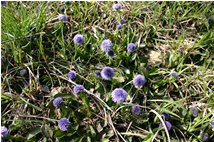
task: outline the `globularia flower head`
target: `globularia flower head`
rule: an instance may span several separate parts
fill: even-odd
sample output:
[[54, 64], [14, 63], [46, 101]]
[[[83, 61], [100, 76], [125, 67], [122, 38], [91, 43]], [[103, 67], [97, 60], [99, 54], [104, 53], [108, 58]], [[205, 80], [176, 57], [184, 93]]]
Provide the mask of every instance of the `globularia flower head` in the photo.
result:
[[116, 28], [119, 29], [123, 28], [122, 27], [122, 25], [120, 24], [116, 24]]
[[132, 106], [132, 113], [137, 114], [137, 115], [140, 114], [141, 110], [140, 106], [136, 105], [134, 106]]
[[170, 75], [176, 78], [180, 77], [179, 76], [177, 72], [173, 71], [171, 71]]
[[67, 16], [63, 14], [59, 14], [58, 19], [64, 22], [67, 21]]
[[162, 113], [166, 121], [167, 120], [171, 117], [170, 116], [169, 113], [165, 112]]
[[71, 80], [76, 78], [76, 72], [74, 70], [70, 70], [68, 74], [68, 79], [70, 79]]
[[112, 58], [114, 57], [114, 52], [111, 50], [106, 53]]
[[134, 52], [136, 49], [136, 45], [133, 43], [129, 43], [127, 47], [128, 52]]
[[114, 75], [114, 69], [110, 67], [104, 67], [101, 72], [101, 77], [106, 80], [110, 80]]
[[214, 18], [213, 17], [209, 17], [208, 19], [208, 23], [212, 23], [213, 20], [214, 22]]
[[63, 6], [62, 5], [59, 9], [59, 11], [63, 13], [65, 11], [65, 7]]
[[120, 88], [117, 88], [113, 90], [112, 95], [112, 100], [116, 103], [121, 103], [125, 101], [126, 101], [128, 94], [124, 89]]
[[2, 128], [1, 126], [1, 138], [4, 138], [7, 134], [8, 136], [8, 132], [9, 132], [7, 128], [3, 126]]
[[1, 5], [4, 6], [6, 6], [6, 1], [1, 1]]
[[122, 19], [121, 21], [120, 19], [120, 23], [121, 25], [126, 24], [126, 20]]
[[75, 34], [73, 41], [74, 39], [74, 43], [79, 45], [84, 43], [85, 40], [83, 36], [84, 35], [78, 34], [76, 36]]
[[198, 111], [197, 107], [191, 107], [190, 109], [194, 117], [196, 117], [198, 115]]
[[101, 77], [101, 73], [100, 70], [95, 70], [95, 75], [99, 77]]
[[74, 95], [75, 94], [77, 94], [84, 91], [84, 86], [79, 84], [77, 85], [73, 88]]
[[59, 130], [66, 131], [70, 125], [70, 123], [68, 119], [67, 118], [63, 118], [58, 121], [58, 127], [61, 129]]
[[136, 76], [135, 76], [133, 80], [133, 84], [137, 87], [139, 87], [143, 86], [146, 82], [146, 80], [144, 76], [142, 75], [138, 75]]
[[101, 49], [106, 52], [109, 52], [107, 51], [111, 50], [113, 44], [112, 44], [111, 40], [107, 39], [105, 39], [101, 44]]
[[71, 4], [71, 1], [65, 1], [66, 6], [67, 5]]
[[169, 121], [165, 121], [165, 125], [166, 125], [168, 131], [170, 131], [171, 127], [172, 129], [172, 125]]
[[202, 133], [202, 137], [201, 135], [202, 141], [207, 141], [209, 138], [209, 134], [207, 133]]
[[117, 10], [122, 9], [122, 5], [119, 3], [115, 3], [117, 4], [113, 4], [112, 8], [114, 9], [112, 10]]
[[64, 100], [60, 97], [58, 97], [53, 100], [53, 104], [55, 107], [59, 107], [60, 105], [63, 101]]

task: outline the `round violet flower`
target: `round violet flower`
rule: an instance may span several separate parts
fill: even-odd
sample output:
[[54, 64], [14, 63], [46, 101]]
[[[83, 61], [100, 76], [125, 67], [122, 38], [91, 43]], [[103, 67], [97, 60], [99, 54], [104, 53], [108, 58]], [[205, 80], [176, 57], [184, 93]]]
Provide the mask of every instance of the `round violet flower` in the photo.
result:
[[83, 44], [85, 40], [83, 36], [84, 35], [78, 34], [76, 35], [75, 35], [73, 39], [75, 44], [79, 44], [77, 45]]
[[77, 84], [73, 89], [74, 94], [77, 94], [84, 91], [84, 86], [79, 84]]
[[179, 78], [179, 76], [177, 72], [173, 71], [169, 74], [172, 76], [176, 78]]
[[194, 117], [196, 117], [198, 115], [198, 111], [197, 107], [191, 107], [190, 109]]
[[112, 58], [114, 57], [114, 52], [111, 50], [106, 53]]
[[95, 70], [95, 75], [99, 77], [101, 77], [101, 73], [100, 70]]
[[207, 19], [208, 21], [209, 24], [212, 20], [212, 18], [210, 17]]
[[171, 127], [172, 129], [172, 125], [169, 121], [165, 121], [165, 125], [166, 125], [168, 131], [170, 131]]
[[214, 15], [213, 15], [208, 18], [209, 28], [213, 28], [214, 26]]
[[65, 11], [65, 7], [63, 6], [62, 5], [59, 9], [59, 11], [63, 13]]
[[110, 80], [114, 75], [114, 69], [110, 67], [104, 67], [101, 72], [101, 77], [106, 80]]
[[71, 1], [65, 1], [66, 6], [67, 5], [71, 4]]
[[70, 79], [71, 80], [76, 78], [76, 72], [74, 70], [70, 70], [68, 74], [68, 79]]
[[122, 19], [121, 21], [120, 19], [120, 23], [121, 25], [126, 24], [126, 20]]
[[146, 82], [146, 80], [144, 76], [139, 74], [140, 75], [135, 76], [133, 80], [133, 84], [137, 87], [139, 87], [143, 86]]
[[112, 95], [112, 100], [116, 103], [121, 103], [125, 101], [126, 101], [128, 94], [124, 89], [120, 88], [117, 88], [113, 90]]
[[139, 115], [141, 111], [141, 110], [140, 106], [136, 105], [134, 106], [132, 106], [132, 113]]
[[67, 21], [67, 16], [63, 14], [59, 14], [58, 19], [64, 22]]
[[169, 113], [165, 112], [162, 113], [166, 121], [167, 120], [171, 117], [170, 116]]
[[111, 41], [112, 40], [106, 39], [101, 43], [101, 49], [106, 52], [108, 52], [110, 49], [111, 51], [111, 49], [113, 45]]
[[207, 133], [203, 133], [201, 137], [202, 139], [202, 141], [207, 141], [209, 138], [209, 134]]
[[116, 29], [121, 29], [122, 27], [122, 25], [120, 24], [116, 24]]
[[59, 130], [66, 131], [70, 125], [70, 123], [68, 119], [67, 118], [63, 118], [58, 121], [58, 127], [61, 129]]
[[64, 100], [60, 97], [58, 97], [53, 100], [53, 104], [55, 107], [59, 107], [60, 105], [63, 101]]
[[136, 45], [133, 43], [129, 43], [127, 47], [128, 52], [134, 52], [136, 49]]
[[214, 17], [210, 16], [212, 17], [210, 17], [207, 19], [209, 24], [210, 24], [214, 21]]
[[8, 135], [9, 132], [7, 128], [3, 126], [2, 128], [1, 126], [1, 138], [3, 138]]
[[122, 5], [119, 3], [115, 3], [117, 4], [113, 4], [112, 8], [114, 9], [112, 10], [117, 10], [122, 9]]
[[4, 6], [6, 6], [6, 1], [1, 1], [1, 5]]

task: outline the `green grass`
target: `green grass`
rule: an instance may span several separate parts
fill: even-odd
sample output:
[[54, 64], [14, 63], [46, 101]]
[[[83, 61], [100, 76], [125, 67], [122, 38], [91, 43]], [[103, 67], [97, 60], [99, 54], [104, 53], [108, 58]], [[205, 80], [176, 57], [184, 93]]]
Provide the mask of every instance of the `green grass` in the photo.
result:
[[[213, 129], [210, 124], [214, 117], [214, 26], [208, 23], [208, 18], [214, 14], [213, 2], [183, 2], [121, 2], [125, 7], [117, 12], [112, 10], [112, 2], [71, 2], [70, 6], [60, 2], [8, 2], [6, 6], [1, 8], [1, 53], [2, 57], [1, 70], [1, 124], [9, 128], [10, 133], [5, 137], [5, 141], [27, 141], [31, 142], [38, 141], [58, 141], [63, 142], [68, 141], [81, 142], [99, 141], [106, 142], [110, 141], [145, 142], [155, 141], [188, 142], [202, 142], [202, 134], [209, 133], [208, 141], [214, 141]], [[129, 93], [127, 101], [117, 105], [112, 101], [111, 94], [112, 90], [122, 87]], [[94, 70], [100, 70], [106, 66], [114, 67], [115, 75], [112, 80], [106, 81], [96, 76]], [[111, 58], [101, 50], [100, 45], [104, 35], [113, 42], [114, 58]], [[132, 80], [136, 74], [143, 74], [147, 80], [146, 85], [139, 89], [134, 87]], [[71, 123], [68, 131], [62, 132], [57, 125], [57, 121], [64, 117], [68, 118]], [[56, 19], [59, 13], [58, 9], [61, 5], [66, 5], [66, 13], [69, 22], [64, 23]], [[169, 120], [173, 126], [169, 132], [161, 125], [164, 121], [163, 112], [171, 114]], [[78, 32], [86, 38], [84, 44], [80, 46], [74, 45], [73, 38]], [[83, 84], [86, 89], [84, 93], [74, 95], [72, 90], [75, 84]], [[129, 42], [137, 43], [137, 51], [133, 53], [128, 53], [126, 47]], [[74, 81], [67, 80], [67, 74], [71, 68], [77, 72], [77, 77]], [[53, 99], [59, 96], [63, 98], [63, 103], [57, 110], [53, 105]], [[132, 114], [131, 107], [136, 104], [141, 106], [141, 115]], [[120, 30], [116, 29], [116, 24], [122, 19], [128, 21]], [[193, 116], [190, 107], [197, 106], [198, 112], [197, 116]], [[180, 75], [178, 79], [169, 75], [173, 69]], [[91, 44], [91, 48], [87, 49], [88, 44]]]

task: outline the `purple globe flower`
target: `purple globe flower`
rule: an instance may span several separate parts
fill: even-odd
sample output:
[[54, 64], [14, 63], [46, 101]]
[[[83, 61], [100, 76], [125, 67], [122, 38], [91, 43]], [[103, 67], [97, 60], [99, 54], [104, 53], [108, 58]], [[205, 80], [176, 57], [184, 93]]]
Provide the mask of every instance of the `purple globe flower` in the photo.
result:
[[139, 87], [143, 86], [146, 82], [146, 80], [144, 76], [142, 75], [138, 75], [136, 76], [135, 76], [133, 80], [133, 84], [137, 87]]
[[116, 29], [121, 29], [122, 27], [122, 25], [120, 24], [116, 24]]
[[114, 52], [111, 50], [106, 53], [112, 58], [114, 57]]
[[77, 94], [84, 91], [84, 86], [79, 84], [77, 85], [73, 88], [74, 95], [75, 94]]
[[1, 5], [4, 6], [6, 6], [6, 1], [1, 1]]
[[101, 49], [106, 52], [108, 52], [110, 49], [111, 51], [111, 49], [113, 45], [111, 41], [112, 40], [106, 39], [101, 43]]
[[134, 52], [136, 49], [136, 45], [133, 43], [129, 43], [127, 47], [128, 52]]
[[59, 130], [66, 131], [70, 125], [70, 123], [68, 119], [67, 118], [63, 118], [58, 121], [58, 127], [61, 129]]
[[55, 107], [59, 107], [60, 105], [63, 101], [64, 100], [60, 97], [58, 97], [53, 100], [53, 104]]
[[104, 67], [101, 72], [101, 77], [106, 80], [110, 80], [114, 75], [114, 69], [110, 67]]
[[119, 3], [115, 3], [117, 4], [113, 4], [112, 8], [114, 9], [112, 10], [117, 10], [122, 9], [122, 5]]
[[212, 128], [214, 129], [214, 120], [212, 122], [211, 120], [211, 124], [210, 122]]
[[168, 120], [170, 117], [169, 113], [165, 112], [162, 113], [165, 118], [165, 120]]
[[67, 21], [67, 16], [63, 14], [59, 14], [58, 19], [64, 22]]
[[97, 77], [101, 77], [101, 73], [100, 70], [95, 70], [95, 74]]
[[65, 7], [63, 6], [62, 5], [59, 9], [60, 12], [64, 12], [65, 11]]
[[84, 43], [85, 40], [83, 36], [84, 35], [78, 34], [76, 36], [75, 34], [73, 41], [74, 39], [74, 43], [79, 45]]
[[71, 4], [71, 1], [65, 1], [66, 6], [67, 5]]
[[137, 114], [137, 115], [140, 114], [141, 110], [140, 106], [136, 105], [134, 106], [132, 106], [132, 113]]
[[165, 121], [165, 125], [166, 125], [168, 131], [170, 131], [172, 127], [172, 125], [169, 121]]
[[197, 107], [191, 107], [190, 109], [194, 117], [196, 117], [198, 115], [198, 111]]
[[213, 17], [210, 17], [207, 19], [209, 24], [210, 23], [213, 21], [214, 21], [214, 18]]
[[71, 80], [76, 78], [76, 72], [74, 70], [70, 70], [68, 74], [68, 79], [70, 79]]
[[113, 90], [112, 95], [112, 100], [116, 103], [121, 103], [125, 101], [126, 101], [128, 94], [124, 89], [120, 88], [117, 88]]
[[3, 138], [8, 135], [9, 132], [7, 128], [3, 126], [2, 128], [1, 126], [1, 138]]
[[207, 133], [203, 133], [201, 137], [202, 139], [202, 141], [207, 141], [209, 138], [209, 134]]
[[120, 19], [120, 23], [121, 25], [126, 24], [126, 20], [122, 19], [121, 21]]
[[172, 76], [176, 78], [179, 78], [179, 76], [177, 72], [173, 71], [169, 74]]

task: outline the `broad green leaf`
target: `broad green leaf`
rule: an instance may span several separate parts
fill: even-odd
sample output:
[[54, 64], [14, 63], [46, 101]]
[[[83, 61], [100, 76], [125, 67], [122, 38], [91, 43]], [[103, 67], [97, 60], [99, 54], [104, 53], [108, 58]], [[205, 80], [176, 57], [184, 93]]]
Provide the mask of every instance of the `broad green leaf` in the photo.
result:
[[27, 138], [28, 140], [32, 138], [41, 132], [41, 128], [39, 127], [35, 128], [31, 128], [33, 129], [29, 130], [28, 136], [27, 134]]

